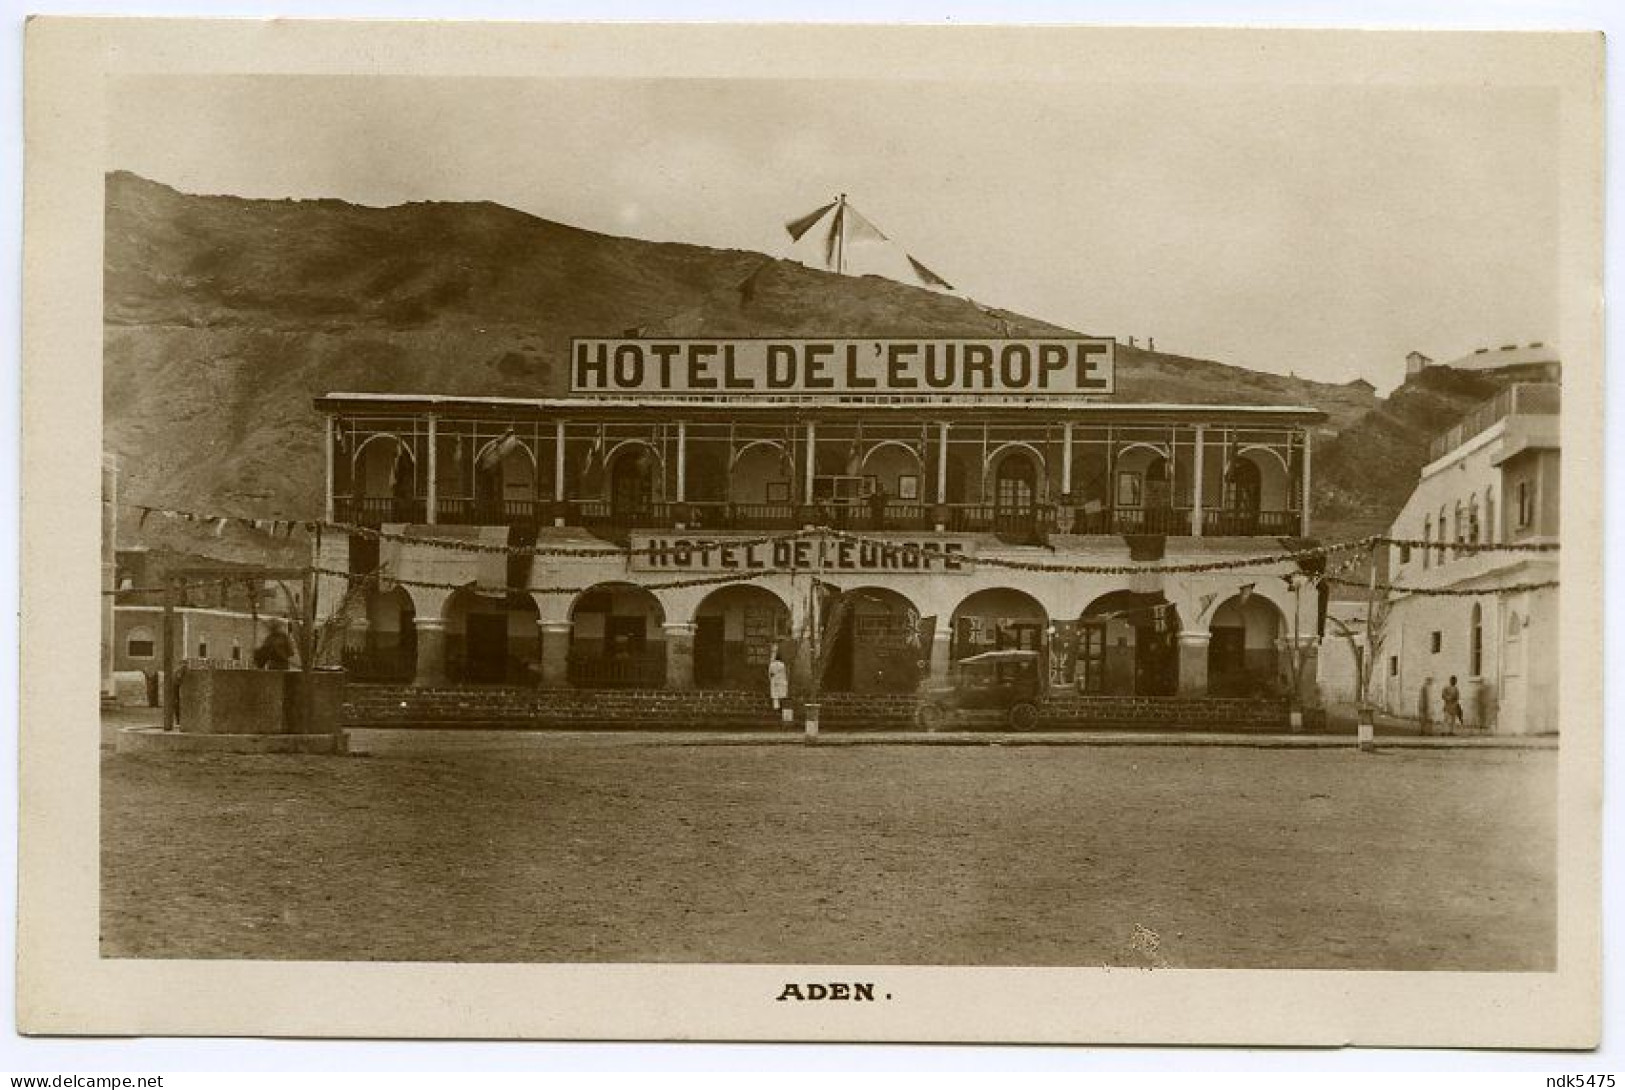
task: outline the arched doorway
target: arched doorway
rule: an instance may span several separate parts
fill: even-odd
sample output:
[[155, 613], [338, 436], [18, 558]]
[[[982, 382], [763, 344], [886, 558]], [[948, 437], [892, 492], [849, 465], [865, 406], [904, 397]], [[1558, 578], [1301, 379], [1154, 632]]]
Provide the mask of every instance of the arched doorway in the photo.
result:
[[895, 591], [879, 587], [863, 587], [845, 592], [829, 607], [823, 624], [832, 633], [823, 654], [822, 687], [831, 691], [869, 693], [908, 693], [917, 687], [921, 669], [919, 661], [919, 612], [907, 598]]
[[415, 608], [405, 588], [397, 586], [387, 592], [374, 588], [366, 593], [364, 605], [365, 627], [355, 633], [360, 639], [347, 640], [343, 658], [345, 668], [355, 680], [410, 683], [415, 675], [416, 661]]
[[993, 529], [996, 534], [1019, 538], [1032, 534], [1036, 523], [1039, 473], [1036, 457], [1029, 451], [1017, 448], [1006, 451], [999, 459], [995, 469], [993, 483]]
[[1208, 649], [1208, 691], [1211, 695], [1231, 697], [1257, 697], [1279, 692], [1281, 688], [1280, 654], [1277, 646], [1284, 624], [1280, 610], [1266, 598], [1257, 594], [1238, 595], [1229, 598], [1215, 609], [1209, 624], [1210, 638]]
[[1225, 470], [1220, 532], [1225, 535], [1243, 536], [1256, 534], [1262, 503], [1262, 475], [1258, 464], [1245, 454], [1233, 458]]
[[623, 447], [612, 459], [609, 472], [610, 506], [612, 519], [618, 526], [647, 525], [655, 503], [656, 461], [653, 451], [639, 442]]
[[571, 609], [572, 635], [567, 674], [571, 685], [580, 688], [661, 688], [665, 685], [666, 663], [663, 624], [666, 616], [658, 599], [648, 590], [626, 583], [599, 584], [581, 593]]
[[1524, 635], [1525, 623], [1516, 611], [1509, 611], [1503, 634], [1502, 645], [1500, 649], [1500, 687], [1498, 729], [1507, 733], [1526, 733], [1528, 713], [1526, 690], [1527, 671], [1526, 642]]
[[1148, 462], [1145, 471], [1144, 505], [1146, 514], [1147, 532], [1158, 534], [1180, 533], [1183, 529], [1178, 523], [1174, 507], [1174, 496], [1172, 476], [1168, 459], [1159, 453]]
[[493, 440], [482, 448], [474, 463], [474, 489], [476, 510], [480, 524], [495, 525], [525, 520], [532, 516], [536, 489], [536, 467], [528, 447], [516, 441]]
[[416, 456], [410, 445], [394, 435], [375, 435], [364, 441], [353, 453], [351, 471], [360, 515], [374, 520], [411, 522], [419, 520], [415, 499], [418, 494]]
[[774, 649], [790, 632], [790, 611], [778, 596], [759, 586], [740, 585], [723, 587], [709, 594], [695, 610], [694, 675], [696, 687], [745, 691], [766, 691], [767, 669]]
[[1114, 591], [1092, 601], [1080, 619], [1076, 655], [1077, 683], [1082, 692], [1112, 695], [1171, 695], [1177, 691], [1178, 669], [1177, 636], [1180, 626], [1177, 610], [1162, 594]]
[[971, 594], [955, 609], [952, 619], [952, 659], [957, 660], [987, 651], [1015, 649], [1042, 650], [1049, 616], [1035, 598], [1021, 591], [1005, 588], [988, 588]]
[[464, 588], [453, 592], [445, 605], [447, 676], [450, 680], [473, 684], [525, 684], [532, 676], [531, 666], [538, 658], [538, 613], [534, 601], [527, 594], [486, 595]]

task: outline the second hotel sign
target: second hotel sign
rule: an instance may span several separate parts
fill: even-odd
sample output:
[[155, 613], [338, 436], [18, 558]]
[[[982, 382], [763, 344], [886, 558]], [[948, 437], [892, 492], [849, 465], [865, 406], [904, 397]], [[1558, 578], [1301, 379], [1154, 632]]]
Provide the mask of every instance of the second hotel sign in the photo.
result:
[[632, 533], [630, 567], [635, 571], [723, 573], [730, 571], [857, 573], [968, 574], [974, 567], [975, 539], [934, 536], [928, 539], [894, 538], [858, 541], [829, 537], [811, 536], [765, 541], [743, 535], [734, 539], [716, 535], [695, 536]]

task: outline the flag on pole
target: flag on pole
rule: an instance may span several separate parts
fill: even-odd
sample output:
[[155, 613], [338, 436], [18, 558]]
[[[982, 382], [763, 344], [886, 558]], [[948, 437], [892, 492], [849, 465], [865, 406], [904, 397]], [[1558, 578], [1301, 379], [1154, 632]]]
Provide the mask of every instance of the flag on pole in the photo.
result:
[[581, 472], [583, 479], [589, 477], [596, 471], [602, 468], [602, 462], [604, 454], [605, 432], [601, 424], [589, 450]]
[[809, 213], [785, 224], [786, 229], [793, 241], [800, 241], [805, 234], [820, 220], [836, 206], [838, 202], [833, 201]]
[[860, 472], [863, 460], [862, 453], [862, 425], [860, 420], [858, 424], [849, 448], [845, 467], [847, 476], [857, 476]]
[[837, 199], [785, 224], [792, 241], [791, 253], [804, 263], [840, 274], [878, 275], [898, 282], [940, 291], [954, 291], [953, 285], [905, 250], [857, 209], [841, 194]]
[[905, 255], [912, 269], [916, 275], [926, 286], [937, 287], [949, 291], [954, 290], [953, 285], [924, 265], [911, 255]]
[[483, 471], [491, 470], [502, 463], [508, 454], [523, 448], [523, 444], [511, 427], [502, 436], [485, 447], [476, 462], [477, 468]]

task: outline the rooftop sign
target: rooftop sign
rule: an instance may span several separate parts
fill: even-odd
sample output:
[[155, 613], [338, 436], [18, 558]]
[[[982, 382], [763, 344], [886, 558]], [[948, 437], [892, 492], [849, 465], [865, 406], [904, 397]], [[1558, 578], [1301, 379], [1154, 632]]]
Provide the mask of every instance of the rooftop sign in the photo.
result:
[[977, 339], [894, 338], [886, 339], [575, 339], [572, 346], [571, 389], [577, 394], [734, 397], [805, 395], [956, 395], [1070, 398], [1111, 393], [1114, 385], [1114, 341], [1103, 338]]

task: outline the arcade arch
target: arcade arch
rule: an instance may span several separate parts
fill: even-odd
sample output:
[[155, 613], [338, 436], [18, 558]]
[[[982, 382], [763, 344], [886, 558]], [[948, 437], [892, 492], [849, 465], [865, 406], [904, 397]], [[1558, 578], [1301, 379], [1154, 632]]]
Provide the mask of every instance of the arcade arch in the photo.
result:
[[828, 608], [836, 612], [823, 623], [833, 628], [822, 661], [822, 688], [838, 692], [883, 693], [908, 693], [916, 689], [922, 670], [918, 610], [907, 597], [889, 588], [865, 586], [846, 591]]
[[987, 651], [1013, 649], [1042, 650], [1049, 617], [1041, 604], [1029, 593], [1008, 588], [988, 588], [971, 593], [961, 602], [952, 615], [952, 660], [957, 660]]
[[450, 680], [478, 684], [520, 684], [531, 678], [531, 666], [538, 658], [538, 612], [534, 600], [527, 594], [485, 595], [468, 587], [451, 592], [443, 609], [446, 638], [446, 674]]
[[694, 611], [694, 682], [700, 688], [752, 691], [766, 691], [767, 669], [774, 650], [790, 635], [790, 610], [778, 595], [760, 586], [732, 584], [713, 591], [701, 601]]
[[1234, 697], [1262, 696], [1279, 690], [1281, 683], [1279, 640], [1286, 629], [1286, 622], [1279, 607], [1262, 594], [1232, 595], [1215, 609], [1209, 621], [1208, 668], [1208, 691], [1211, 695]]
[[1181, 627], [1177, 607], [1161, 594], [1119, 590], [1102, 595], [1090, 603], [1079, 621], [1075, 661], [1078, 687], [1082, 692], [1113, 695], [1172, 695], [1177, 691], [1178, 673], [1177, 633]]
[[664, 687], [666, 674], [664, 630], [665, 612], [658, 598], [649, 590], [627, 583], [612, 582], [595, 585], [582, 592], [571, 606], [571, 643], [568, 660], [568, 677], [571, 685], [578, 688]]

